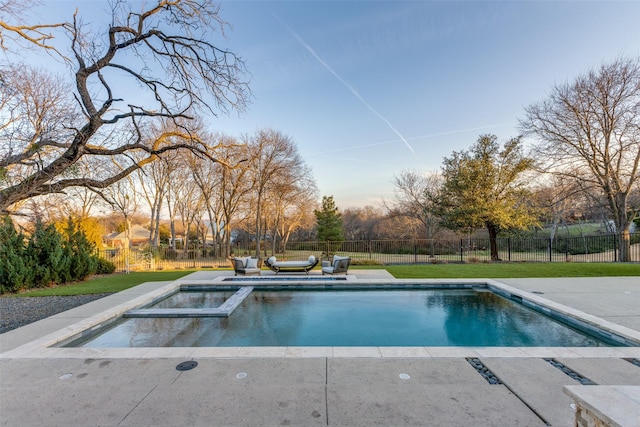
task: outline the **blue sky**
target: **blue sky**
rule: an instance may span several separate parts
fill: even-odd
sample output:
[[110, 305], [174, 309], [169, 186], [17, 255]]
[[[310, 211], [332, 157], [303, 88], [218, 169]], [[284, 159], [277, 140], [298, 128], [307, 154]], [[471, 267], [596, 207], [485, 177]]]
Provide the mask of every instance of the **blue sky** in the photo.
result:
[[[333, 195], [339, 208], [375, 205], [393, 198], [393, 177], [404, 170], [436, 171], [451, 152], [469, 148], [482, 133], [493, 133], [503, 141], [518, 134], [517, 124], [525, 106], [545, 98], [554, 83], [563, 83], [590, 69], [620, 56], [640, 55], [640, 1], [509, 1], [505, 2], [461, 1], [223, 1], [220, 16], [232, 26], [217, 44], [232, 49], [244, 59], [251, 74], [252, 105], [242, 114], [232, 113], [208, 120], [211, 129], [238, 137], [268, 126], [292, 137], [313, 173], [322, 195]], [[53, 1], [44, 3], [68, 18], [77, 5], [81, 13], [106, 10], [105, 1]]]

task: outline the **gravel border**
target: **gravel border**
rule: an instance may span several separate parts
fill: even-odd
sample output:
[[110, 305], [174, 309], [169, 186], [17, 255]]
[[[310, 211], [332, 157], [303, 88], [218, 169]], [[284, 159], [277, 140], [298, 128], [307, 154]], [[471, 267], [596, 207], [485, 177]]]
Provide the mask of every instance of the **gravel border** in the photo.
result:
[[112, 294], [110, 293], [101, 293], [99, 294], [93, 294], [69, 296], [28, 297], [6, 296], [0, 296], [0, 333], [4, 333], [37, 321], [71, 309]]

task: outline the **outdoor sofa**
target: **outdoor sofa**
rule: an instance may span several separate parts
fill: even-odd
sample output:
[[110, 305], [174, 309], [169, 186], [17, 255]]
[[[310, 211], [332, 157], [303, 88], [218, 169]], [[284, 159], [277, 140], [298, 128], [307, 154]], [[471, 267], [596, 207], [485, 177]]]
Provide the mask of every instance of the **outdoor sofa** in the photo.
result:
[[307, 274], [312, 269], [318, 264], [318, 260], [315, 256], [311, 255], [308, 260], [296, 261], [278, 261], [275, 256], [273, 256], [265, 260], [265, 265], [277, 274], [281, 272], [286, 273], [299, 272], [303, 272]]

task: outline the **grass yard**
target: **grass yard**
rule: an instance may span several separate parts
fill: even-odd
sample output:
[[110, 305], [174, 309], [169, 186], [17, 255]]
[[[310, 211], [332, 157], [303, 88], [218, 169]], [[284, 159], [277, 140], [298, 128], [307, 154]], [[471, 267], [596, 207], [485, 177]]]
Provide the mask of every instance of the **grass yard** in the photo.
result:
[[[395, 278], [506, 278], [573, 277], [640, 276], [640, 264], [606, 263], [479, 263], [475, 264], [434, 264], [374, 266], [352, 266], [349, 271], [357, 275], [357, 269], [387, 269]], [[178, 270], [176, 271], [144, 272], [135, 272], [128, 274], [117, 274], [93, 278], [82, 282], [43, 289], [38, 289], [16, 295], [20, 297], [61, 296], [118, 292], [145, 282], [160, 281], [172, 281], [198, 270]]]
[[92, 278], [82, 282], [48, 288], [34, 290], [16, 295], [16, 296], [27, 297], [52, 296], [65, 296], [89, 294], [118, 292], [145, 282], [164, 281], [172, 281], [191, 273], [197, 270], [177, 270], [175, 271], [147, 272], [133, 272], [129, 274], [116, 274]]
[[589, 277], [612, 276], [640, 276], [640, 264], [612, 263], [480, 263], [476, 264], [432, 264], [386, 266], [385, 268], [396, 278], [529, 278], [552, 277]]

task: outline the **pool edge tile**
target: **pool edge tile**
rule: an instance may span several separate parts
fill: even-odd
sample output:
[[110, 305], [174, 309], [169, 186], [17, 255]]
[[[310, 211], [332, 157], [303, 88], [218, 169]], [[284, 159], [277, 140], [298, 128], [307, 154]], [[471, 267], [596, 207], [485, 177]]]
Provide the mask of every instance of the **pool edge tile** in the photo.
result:
[[332, 347], [333, 351], [333, 357], [358, 358], [382, 358], [381, 352], [379, 347]]
[[378, 347], [382, 358], [428, 358], [432, 357], [427, 351], [425, 347]]
[[285, 347], [285, 357], [292, 358], [330, 358], [334, 356], [333, 347]]

